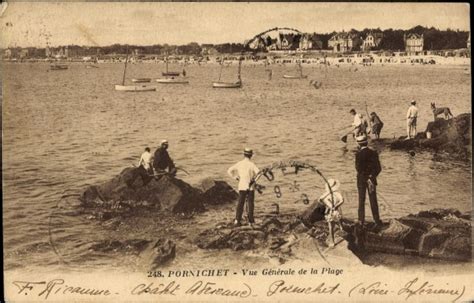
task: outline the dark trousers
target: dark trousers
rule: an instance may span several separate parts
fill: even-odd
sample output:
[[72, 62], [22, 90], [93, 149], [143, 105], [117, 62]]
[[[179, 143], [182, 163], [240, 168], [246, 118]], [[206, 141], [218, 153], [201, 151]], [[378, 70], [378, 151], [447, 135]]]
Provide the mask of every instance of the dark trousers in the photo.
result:
[[[368, 186], [367, 182], [368, 178], [364, 176], [358, 175], [357, 178], [357, 184], [359, 200], [358, 219], [361, 223], [365, 223], [365, 205], [366, 193], [368, 190]], [[376, 192], [376, 180], [372, 180], [373, 184], [374, 184], [374, 188], [373, 192], [369, 192], [369, 199], [373, 218], [376, 224], [380, 224], [381, 222], [379, 214], [378, 204]]]
[[237, 206], [236, 215], [236, 219], [239, 223], [242, 219], [243, 210], [246, 199], [247, 201], [247, 205], [248, 219], [249, 223], [254, 223], [254, 219], [253, 215], [254, 209], [254, 190], [242, 191], [243, 190], [239, 191], [239, 201]]

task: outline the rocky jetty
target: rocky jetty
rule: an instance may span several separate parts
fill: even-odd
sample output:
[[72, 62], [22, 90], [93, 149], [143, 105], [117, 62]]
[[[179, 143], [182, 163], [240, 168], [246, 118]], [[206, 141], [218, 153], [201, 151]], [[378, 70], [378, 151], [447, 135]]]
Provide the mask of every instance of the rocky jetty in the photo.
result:
[[349, 224], [345, 225], [347, 232], [353, 236], [353, 242], [356, 253], [379, 252], [393, 254], [413, 255], [423, 257], [456, 261], [470, 261], [472, 257], [471, 232], [471, 222], [469, 214], [462, 214], [458, 211], [453, 209], [434, 209], [391, 220], [380, 229], [373, 228], [370, 224], [363, 228], [355, 224]]
[[215, 205], [234, 201], [238, 196], [237, 192], [229, 185], [223, 181], [211, 179], [204, 179], [197, 188], [179, 179], [168, 175], [164, 175], [157, 178], [149, 177], [146, 181], [142, 179], [141, 175], [140, 168], [132, 167], [134, 168], [126, 168], [118, 175], [109, 181], [99, 185], [89, 186], [82, 195], [80, 199], [84, 207], [95, 208], [101, 209], [100, 219], [109, 219], [113, 212], [127, 213], [137, 209], [151, 209], [167, 211], [175, 213], [184, 213], [203, 212], [205, 204]]
[[[437, 152], [441, 152], [449, 154], [453, 158], [465, 160], [470, 160], [472, 155], [471, 140], [471, 113], [463, 113], [449, 120], [439, 118], [432, 122], [429, 122], [425, 131], [418, 133], [414, 139], [406, 140], [406, 136], [391, 142], [389, 142], [391, 149], [411, 150], [418, 149], [428, 149]], [[427, 138], [427, 132], [431, 133], [431, 138]]]

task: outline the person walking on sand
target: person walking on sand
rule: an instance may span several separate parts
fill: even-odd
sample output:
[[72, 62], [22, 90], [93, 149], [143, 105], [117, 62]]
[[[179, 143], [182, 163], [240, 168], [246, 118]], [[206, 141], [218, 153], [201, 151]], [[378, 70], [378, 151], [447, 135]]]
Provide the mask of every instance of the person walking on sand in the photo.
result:
[[325, 191], [318, 200], [325, 204], [325, 218], [328, 223], [330, 240], [330, 247], [335, 247], [335, 241], [334, 228], [337, 223], [341, 232], [343, 231], [340, 219], [342, 218], [339, 208], [344, 202], [342, 195], [338, 190], [340, 185], [339, 181], [335, 179], [328, 179], [325, 185]]
[[234, 165], [229, 168], [227, 172], [229, 176], [237, 180], [238, 182], [239, 199], [236, 211], [236, 216], [234, 222], [234, 226], [240, 226], [241, 224], [242, 217], [245, 201], [247, 201], [248, 211], [248, 218], [249, 224], [252, 228], [255, 222], [253, 214], [254, 210], [255, 184], [255, 177], [259, 172], [259, 170], [255, 164], [251, 160], [253, 153], [252, 149], [246, 148], [244, 150], [244, 159], [238, 162]]
[[379, 139], [380, 137], [380, 133], [384, 125], [379, 116], [374, 112], [373, 111], [370, 115], [370, 121], [372, 125], [372, 129], [371, 132], [375, 137], [375, 139]]
[[155, 151], [154, 156], [153, 166], [156, 173], [167, 171], [165, 170], [168, 169], [168, 173], [173, 176], [176, 175], [176, 170], [175, 165], [169, 154], [167, 150], [169, 145], [167, 140], [162, 140], [160, 144], [160, 147]]
[[416, 134], [416, 128], [418, 113], [418, 109], [416, 106], [416, 101], [412, 100], [407, 112], [407, 140], [411, 138], [415, 138]]
[[379, 159], [378, 153], [368, 147], [367, 136], [357, 136], [356, 140], [358, 144], [359, 150], [356, 154], [355, 161], [355, 165], [357, 173], [357, 184], [359, 201], [358, 216], [359, 224], [363, 225], [365, 221], [365, 209], [366, 191], [368, 191], [369, 199], [373, 217], [376, 226], [381, 226], [382, 222], [380, 219], [376, 190], [377, 184], [377, 177], [381, 171], [381, 167]]

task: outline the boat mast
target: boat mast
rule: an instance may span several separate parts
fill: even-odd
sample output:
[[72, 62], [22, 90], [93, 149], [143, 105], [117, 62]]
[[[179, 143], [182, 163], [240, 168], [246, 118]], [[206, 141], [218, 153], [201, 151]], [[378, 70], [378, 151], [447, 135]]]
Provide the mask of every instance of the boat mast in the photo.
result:
[[221, 76], [223, 67], [223, 57], [220, 62], [220, 70], [218, 82], [219, 81], [221, 80]]
[[239, 56], [239, 60], [238, 73], [238, 81], [241, 82], [241, 68], [242, 60], [242, 56]]
[[124, 86], [125, 82], [126, 71], [128, 59], [128, 48], [127, 51], [125, 64], [124, 71], [123, 75], [122, 86]]

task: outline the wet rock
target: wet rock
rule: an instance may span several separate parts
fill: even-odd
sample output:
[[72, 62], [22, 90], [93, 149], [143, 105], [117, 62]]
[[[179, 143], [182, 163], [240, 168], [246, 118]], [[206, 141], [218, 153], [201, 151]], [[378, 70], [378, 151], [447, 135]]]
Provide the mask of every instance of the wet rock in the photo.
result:
[[207, 178], [202, 181], [198, 187], [202, 192], [202, 199], [206, 204], [217, 205], [232, 202], [238, 199], [238, 194], [229, 184], [224, 181], [219, 180], [215, 180], [211, 178]]
[[106, 253], [111, 252], [134, 253], [138, 253], [144, 249], [144, 247], [151, 241], [140, 239], [133, 239], [131, 240], [120, 241], [118, 240], [107, 240], [96, 243], [91, 246], [90, 249], [97, 252], [101, 252]]
[[351, 232], [355, 238], [355, 244], [359, 250], [381, 252], [393, 254], [404, 254], [443, 259], [447, 260], [470, 261], [472, 256], [471, 235], [471, 222], [461, 217], [461, 213], [454, 209], [432, 209], [434, 210], [424, 211], [414, 215], [409, 215], [398, 219], [392, 220], [380, 230], [372, 229], [366, 227], [362, 229], [353, 228]]
[[307, 208], [299, 217], [303, 223], [306, 227], [311, 228], [314, 223], [325, 219], [325, 212], [326, 208], [324, 204], [318, 201], [316, 201]]
[[150, 244], [139, 256], [145, 261], [143, 262], [148, 263], [148, 267], [152, 270], [156, 269], [175, 258], [176, 252], [176, 246], [174, 242], [168, 239], [159, 238], [154, 244]]
[[[430, 149], [440, 153], [446, 152], [453, 158], [467, 160], [471, 159], [472, 150], [471, 149], [471, 113], [465, 113], [457, 116], [452, 119], [448, 120], [440, 118], [428, 123], [427, 127], [425, 132], [418, 133], [415, 139], [405, 140], [407, 137], [401, 137], [397, 140], [390, 142], [390, 147], [393, 149], [399, 149], [410, 150], [415, 148], [424, 149]], [[426, 138], [426, 132], [431, 132], [433, 137], [429, 139]]]
[[140, 168], [126, 168], [120, 174], [109, 181], [99, 185], [88, 187], [81, 197], [82, 205], [86, 207], [107, 208], [112, 208], [116, 210], [123, 208], [128, 208], [128, 210], [136, 208], [142, 208], [162, 209], [176, 213], [187, 213], [204, 210], [200, 191], [183, 181], [179, 179], [166, 175], [162, 176], [159, 180], [152, 178], [146, 179], [148, 183], [144, 183], [141, 176]]
[[159, 200], [163, 209], [171, 211], [175, 213], [182, 212], [187, 213], [195, 211], [203, 211], [204, 209], [203, 202], [201, 198], [201, 192], [195, 188], [183, 181], [169, 176], [163, 176], [156, 183], [156, 187], [154, 187], [156, 193], [159, 197]]

